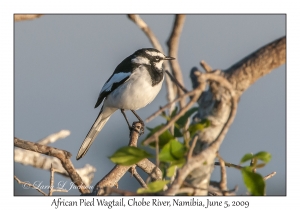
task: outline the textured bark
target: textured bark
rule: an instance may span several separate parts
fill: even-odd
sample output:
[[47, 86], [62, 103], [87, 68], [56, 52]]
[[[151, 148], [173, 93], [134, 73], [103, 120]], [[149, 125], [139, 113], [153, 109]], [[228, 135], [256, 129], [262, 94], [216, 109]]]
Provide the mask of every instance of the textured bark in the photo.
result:
[[[237, 97], [240, 97], [244, 91], [260, 78], [286, 62], [286, 38], [282, 37], [266, 45], [247, 56], [229, 68], [223, 71], [214, 71], [213, 73], [224, 77], [230, 82], [235, 92]], [[225, 124], [231, 109], [230, 95], [222, 86], [215, 82], [211, 82], [208, 90], [201, 95], [198, 101], [199, 106], [199, 110], [194, 119], [194, 123], [202, 119], [209, 119], [211, 123], [211, 126], [198, 133], [199, 136], [197, 144], [194, 150], [194, 155], [200, 154], [215, 141]], [[198, 164], [198, 167], [191, 172], [185, 181], [192, 185], [194, 187], [198, 189], [196, 193], [198, 195], [206, 195], [208, 194], [207, 190], [209, 186], [210, 178], [214, 165], [214, 161], [216, 154], [207, 156], [205, 160], [201, 160], [206, 164]], [[194, 87], [197, 87], [199, 82], [195, 78], [198, 71], [195, 67], [191, 72], [191, 79]]]

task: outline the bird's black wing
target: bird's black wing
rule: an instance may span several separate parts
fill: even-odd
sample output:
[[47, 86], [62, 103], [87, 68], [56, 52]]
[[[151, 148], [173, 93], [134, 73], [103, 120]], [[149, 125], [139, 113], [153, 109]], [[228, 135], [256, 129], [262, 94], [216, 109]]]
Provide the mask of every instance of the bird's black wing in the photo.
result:
[[102, 88], [99, 95], [98, 99], [95, 105], [95, 108], [97, 108], [102, 102], [105, 97], [106, 97], [113, 91], [122, 84], [126, 82], [130, 76], [133, 68], [137, 67], [136, 64], [131, 63], [131, 61], [132, 57], [130, 56], [125, 59], [117, 66], [115, 70], [111, 76], [106, 82]]

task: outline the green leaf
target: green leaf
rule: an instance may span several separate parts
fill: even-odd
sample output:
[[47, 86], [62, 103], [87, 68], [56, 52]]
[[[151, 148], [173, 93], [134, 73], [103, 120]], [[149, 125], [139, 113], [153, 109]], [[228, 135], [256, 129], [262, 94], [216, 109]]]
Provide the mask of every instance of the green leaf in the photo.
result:
[[253, 154], [249, 153], [248, 153], [244, 155], [240, 161], [240, 164], [249, 161], [247, 160], [251, 160], [253, 158]]
[[192, 114], [198, 110], [198, 108], [196, 107], [194, 107], [189, 110], [182, 116], [176, 121], [176, 124], [180, 127], [178, 128], [183, 128], [186, 123], [188, 119]]
[[172, 165], [174, 166], [170, 166], [167, 170], [167, 172], [166, 176], [168, 177], [172, 177], [175, 173], [175, 171], [177, 167], [176, 165]]
[[265, 163], [260, 163], [262, 164], [258, 164], [254, 167], [257, 168], [255, 169], [262, 168], [267, 164]]
[[171, 146], [170, 150], [171, 148], [171, 154], [175, 157], [176, 157], [177, 160], [182, 158], [183, 157], [184, 157], [186, 150], [185, 146], [181, 143], [175, 140], [171, 140], [173, 141], [170, 141]]
[[171, 140], [162, 148], [159, 154], [159, 157], [160, 161], [168, 162], [177, 161], [184, 157], [186, 150], [185, 146], [181, 143], [175, 140]]
[[186, 158], [182, 157], [184, 158], [178, 159], [180, 160], [172, 161], [172, 162], [170, 166], [178, 166], [176, 167], [180, 168], [185, 164], [186, 160]]
[[153, 157], [152, 156], [152, 155], [146, 152], [146, 151], [136, 147], [126, 146], [119, 149], [111, 156], [109, 158], [111, 161], [117, 164], [126, 166], [135, 164], [136, 163], [145, 158]]
[[152, 182], [147, 185], [147, 188], [139, 188], [137, 191], [137, 193], [141, 194], [142, 193], [154, 193], [162, 191], [165, 185], [169, 183], [169, 181], [167, 180], [157, 180], [159, 181]]
[[260, 174], [255, 173], [251, 171], [251, 167], [246, 167], [241, 170], [244, 182], [248, 190], [251, 194], [251, 195], [262, 196], [265, 194], [265, 182]]
[[182, 137], [183, 135], [178, 127], [178, 126], [175, 125], [174, 128], [174, 137]]
[[259, 152], [253, 155], [254, 154], [249, 153], [245, 154], [241, 160], [240, 163], [243, 163], [254, 158], [257, 159], [258, 159], [266, 163], [268, 163], [271, 159], [271, 154], [267, 152], [263, 151]]
[[[167, 130], [163, 132], [159, 137], [159, 146], [160, 148], [164, 146], [166, 144], [171, 140], [173, 140], [176, 138], [169, 132], [171, 131]], [[146, 139], [152, 135], [156, 132], [161, 128], [165, 125], [164, 124], [160, 124], [162, 125], [159, 125], [154, 128], [148, 128], [147, 126], [147, 128], [150, 132], [142, 142], [142, 145], [145, 140]], [[155, 144], [157, 143], [153, 142], [149, 144], [151, 147], [155, 147], [156, 146]]]
[[259, 152], [254, 155], [253, 156], [258, 159], [266, 163], [267, 163], [271, 160], [271, 156], [272, 157], [270, 153], [264, 151], [260, 151], [262, 152]]
[[161, 150], [159, 154], [159, 160], [162, 161], [166, 162], [170, 161], [174, 161], [177, 159], [172, 155], [171, 150], [171, 146], [170, 142], [165, 145], [164, 146]]
[[173, 118], [177, 113], [178, 109], [177, 105], [174, 110], [172, 112], [170, 116], [170, 118]]
[[188, 129], [190, 133], [191, 137], [192, 136], [198, 131], [202, 131], [205, 127], [206, 128], [210, 126], [210, 121], [206, 119], [205, 119], [200, 122], [196, 124], [190, 125]]

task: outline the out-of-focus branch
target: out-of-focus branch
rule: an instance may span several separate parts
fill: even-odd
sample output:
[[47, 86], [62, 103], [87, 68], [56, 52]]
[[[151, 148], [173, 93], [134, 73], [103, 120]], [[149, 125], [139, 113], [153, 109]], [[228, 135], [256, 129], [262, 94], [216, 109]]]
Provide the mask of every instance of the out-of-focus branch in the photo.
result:
[[58, 171], [51, 165], [51, 167], [50, 174], [51, 172], [50, 179], [50, 183], [49, 194], [47, 195], [52, 196], [53, 192], [68, 192], [68, 190], [64, 189], [58, 189], [54, 188], [54, 173]]
[[185, 97], [193, 95], [197, 92], [196, 91], [195, 89], [191, 91], [190, 91], [183, 95], [182, 95], [176, 99], [162, 107], [157, 111], [151, 115], [146, 119], [146, 122], [148, 122], [155, 118], [156, 117], [160, 114], [166, 109], [172, 105], [173, 104]]
[[37, 143], [44, 145], [48, 145], [48, 144], [56, 142], [57, 140], [65, 138], [70, 135], [70, 131], [68, 130], [62, 130], [58, 132], [50, 135], [38, 141]]
[[138, 182], [139, 182], [142, 187], [147, 188], [147, 184], [145, 182], [139, 174], [136, 169], [134, 165], [133, 167], [130, 168], [129, 171], [131, 173], [133, 177], [135, 177]]
[[267, 175], [262, 179], [267, 180], [272, 177], [276, 175], [276, 172], [273, 172]]
[[[169, 54], [172, 58], [173, 57], [177, 58], [177, 59], [171, 61], [171, 69], [174, 76], [181, 86], [184, 86], [184, 82], [183, 79], [182, 74], [178, 60], [178, 51], [179, 42], [180, 34], [181, 34], [185, 19], [185, 15], [176, 15], [173, 27], [173, 29], [167, 42], [167, 43], [169, 50]], [[183, 94], [183, 91], [181, 89], [177, 88], [178, 97], [179, 96]], [[182, 108], [186, 104], [184, 100], [181, 100], [180, 103], [180, 107]]]
[[[180, 187], [186, 178], [193, 170], [202, 166], [210, 165], [210, 162], [214, 159], [219, 148], [235, 117], [237, 109], [237, 98], [235, 93], [230, 83], [224, 78], [220, 76], [212, 74], [199, 74], [200, 79], [205, 81], [207, 80], [211, 80], [220, 84], [224, 87], [230, 92], [231, 98], [231, 110], [228, 119], [217, 138], [205, 149], [198, 154], [189, 159], [185, 165], [178, 171], [178, 175], [175, 180], [172, 184], [167, 191], [164, 192], [165, 195], [175, 195], [177, 191]], [[197, 196], [199, 194], [196, 192]]]
[[211, 65], [207, 64], [203, 59], [200, 63], [200, 64], [204, 70], [208, 73], [212, 71], [213, 69], [209, 66]]
[[[238, 165], [226, 162], [225, 161], [225, 166], [230, 167], [236, 168], [236, 169], [240, 170], [244, 167]], [[217, 166], [220, 166], [220, 163], [219, 162], [215, 162], [216, 167]]]
[[224, 75], [229, 81], [233, 86], [239, 96], [248, 88], [255, 82], [260, 78], [269, 73], [273, 70], [286, 62], [286, 37], [284, 36], [260, 48], [256, 51], [247, 56], [226, 70], [224, 71]]
[[[244, 91], [252, 84], [261, 77], [278, 67], [285, 62], [286, 52], [286, 41], [285, 37], [279, 38], [281, 39], [276, 40], [271, 43], [264, 46], [244, 58], [225, 71], [216, 70], [206, 74], [207, 75], [217, 75], [223, 77], [223, 79], [227, 79], [235, 91], [236, 98], [239, 98]], [[202, 119], [207, 119], [211, 122], [211, 126], [198, 133], [199, 137], [198, 143], [194, 152], [200, 154], [216, 140], [224, 126], [232, 109], [230, 100], [230, 96], [227, 92], [226, 87], [224, 90], [223, 85], [218, 85], [218, 82], [210, 81], [208, 90], [202, 94], [198, 101], [199, 107], [198, 112], [194, 117], [195, 122]], [[213, 168], [214, 162], [214, 154], [208, 157], [208, 158], [205, 166], [200, 164], [198, 167], [192, 170], [187, 178], [185, 178], [185, 182], [191, 183], [193, 187], [201, 189], [207, 188]], [[190, 74], [194, 90], [199, 84], [199, 83], [197, 74], [202, 74], [197, 68], [193, 68]], [[194, 193], [197, 195], [207, 195], [208, 190]], [[212, 68], [202, 62], [202, 66], [205, 65], [204, 69], [210, 71]]]
[[227, 175], [225, 166], [225, 162], [218, 153], [217, 155], [219, 159], [221, 171], [221, 178], [219, 186], [221, 190], [223, 193], [223, 195], [226, 195], [227, 187]]
[[[129, 14], [128, 17], [131, 20], [144, 32], [153, 46], [155, 48], [161, 52], [165, 54], [162, 47], [159, 42], [155, 35], [150, 28], [139, 15]], [[170, 102], [174, 100], [176, 96], [175, 93], [174, 87], [170, 79], [171, 78], [166, 77], [166, 81], [167, 93], [167, 98], [168, 102]], [[170, 67], [169, 62], [164, 62], [163, 67], [164, 69], [169, 70], [170, 70]], [[174, 108], [174, 106], [173, 106], [169, 108], [171, 109], [170, 113]]]
[[205, 83], [203, 82], [196, 90], [195, 88], [195, 93], [192, 98], [187, 105], [180, 110], [178, 114], [174, 116], [171, 120], [169, 120], [167, 124], [161, 128], [159, 130], [149, 137], [144, 141], [144, 145], [146, 145], [150, 144], [150, 143], [155, 141], [155, 139], [159, 139], [158, 138], [163, 132], [171, 127], [174, 123], [175, 122], [184, 114], [189, 110], [192, 105], [196, 102], [203, 91], [204, 91], [205, 87]]
[[[36, 168], [44, 170], [50, 170], [52, 164], [54, 168], [55, 167], [56, 172], [66, 177], [69, 177], [69, 175], [62, 165], [60, 160], [54, 157], [48, 156], [43, 155], [39, 153], [17, 148], [15, 148], [14, 153], [14, 161], [20, 163], [24, 165], [29, 165]], [[96, 171], [95, 167], [92, 166], [88, 164], [87, 164], [82, 168], [76, 169], [77, 172], [87, 186], [90, 186], [93, 180], [95, 171]], [[44, 138], [37, 142], [38, 143], [44, 145], [48, 145], [49, 143], [53, 143], [60, 139], [64, 138], [71, 134], [69, 130], [62, 130], [58, 132], [50, 135]]]
[[41, 14], [15, 14], [14, 17], [14, 21], [19, 21], [28, 20], [32, 20], [40, 17], [41, 16], [43, 15]]
[[14, 176], [14, 179], [20, 184], [24, 186], [28, 186], [32, 188], [37, 190], [39, 192], [45, 196], [47, 196], [47, 194], [40, 189], [34, 185], [30, 183], [24, 182], [17, 178], [17, 176]]
[[32, 142], [23, 140], [20, 139], [15, 137], [14, 140], [14, 146], [27, 150], [40, 153], [46, 155], [58, 158], [61, 162], [62, 165], [67, 172], [72, 181], [78, 188], [81, 193], [87, 193], [91, 192], [89, 190], [77, 172], [72, 163], [70, 159], [71, 155], [68, 151], [62, 150], [52, 147], [47, 146]]

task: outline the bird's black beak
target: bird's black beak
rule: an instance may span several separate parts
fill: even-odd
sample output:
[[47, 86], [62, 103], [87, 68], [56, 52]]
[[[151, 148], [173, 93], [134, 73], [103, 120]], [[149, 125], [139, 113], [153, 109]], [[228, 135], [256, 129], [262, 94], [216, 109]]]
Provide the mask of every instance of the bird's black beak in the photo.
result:
[[175, 58], [167, 56], [163, 59], [166, 60], [174, 60]]

